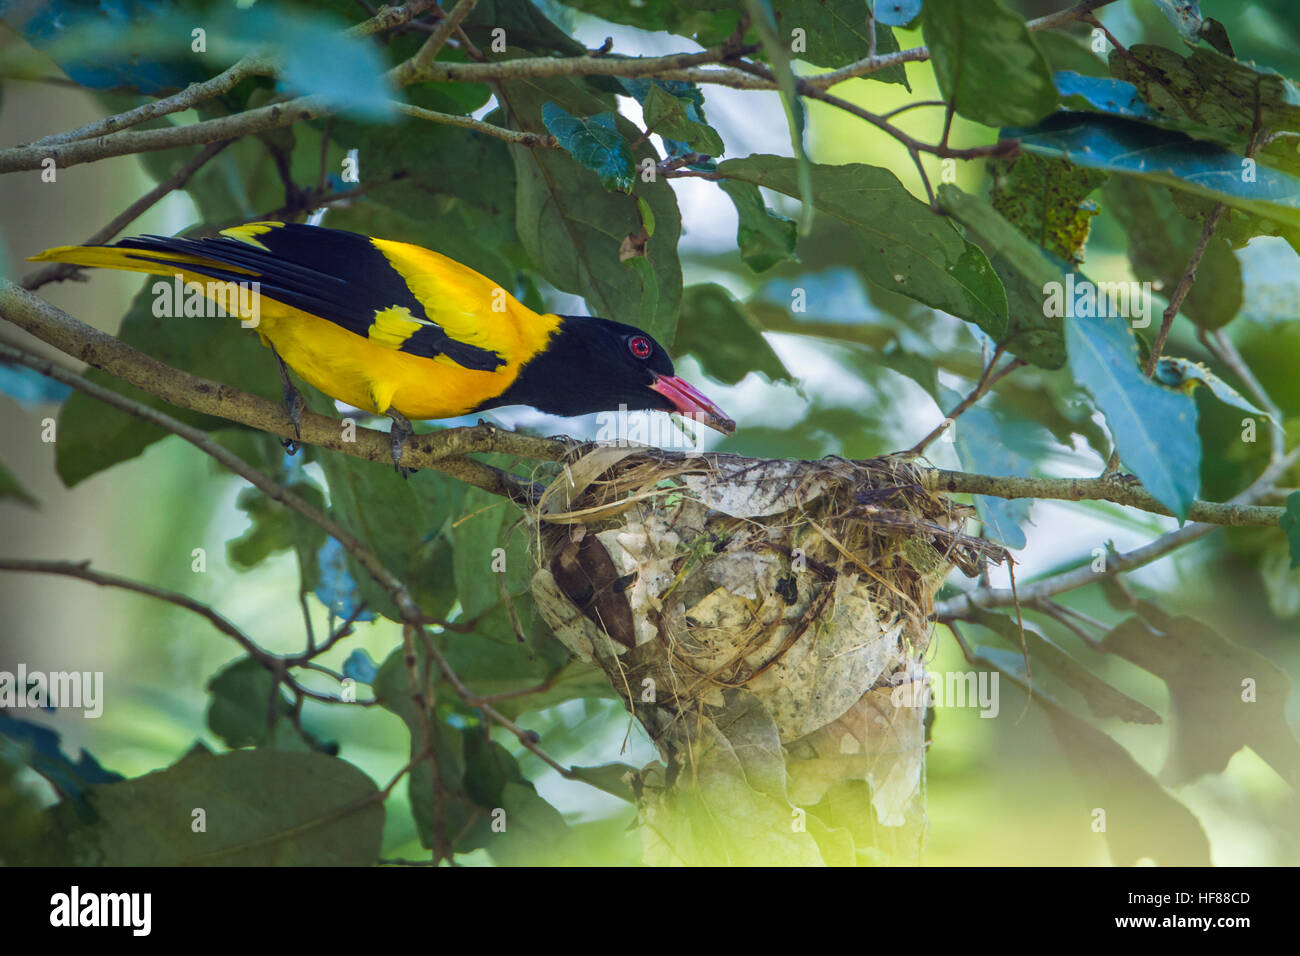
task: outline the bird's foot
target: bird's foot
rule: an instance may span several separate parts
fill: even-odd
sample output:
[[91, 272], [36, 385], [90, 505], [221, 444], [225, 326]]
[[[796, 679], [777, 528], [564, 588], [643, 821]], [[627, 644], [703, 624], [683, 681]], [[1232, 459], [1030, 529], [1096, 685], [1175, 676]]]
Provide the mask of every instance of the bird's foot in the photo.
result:
[[408, 478], [416, 469], [406, 468], [401, 465], [405, 442], [414, 434], [414, 430], [409, 420], [404, 416], [394, 410], [390, 409], [386, 413], [393, 420], [390, 429], [390, 436], [391, 454], [395, 471], [404, 478]]
[[295, 435], [295, 439], [283, 438], [279, 440], [288, 455], [296, 454], [301, 446], [300, 422], [302, 412], [306, 409], [305, 400], [290, 378], [288, 368], [272, 346], [272, 350], [277, 362], [282, 385], [283, 397]]

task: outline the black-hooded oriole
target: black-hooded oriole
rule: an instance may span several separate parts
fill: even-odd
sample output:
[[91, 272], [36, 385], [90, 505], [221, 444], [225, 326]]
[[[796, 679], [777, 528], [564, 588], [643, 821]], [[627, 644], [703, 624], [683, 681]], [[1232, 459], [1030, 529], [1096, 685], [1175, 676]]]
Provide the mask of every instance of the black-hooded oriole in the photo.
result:
[[[395, 463], [413, 419], [449, 418], [515, 403], [562, 416], [620, 408], [675, 411], [729, 434], [735, 425], [715, 403], [677, 376], [665, 349], [641, 329], [607, 319], [536, 313], [485, 276], [445, 256], [419, 246], [327, 228], [270, 221], [230, 228], [211, 238], [141, 236], [106, 246], [63, 246], [44, 251], [31, 259], [181, 277], [186, 284], [198, 282], [212, 299], [214, 285], [258, 283], [256, 331], [282, 362], [323, 393], [362, 410], [391, 416]], [[286, 398], [296, 419], [296, 397], [285, 374]], [[227, 310], [236, 298], [221, 292]]]

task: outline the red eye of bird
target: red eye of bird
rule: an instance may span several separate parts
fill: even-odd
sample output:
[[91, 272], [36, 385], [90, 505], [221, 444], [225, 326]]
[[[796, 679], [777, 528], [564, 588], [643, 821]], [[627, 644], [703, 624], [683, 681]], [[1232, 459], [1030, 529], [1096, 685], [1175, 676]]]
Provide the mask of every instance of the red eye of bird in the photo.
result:
[[649, 357], [653, 351], [653, 347], [649, 339], [644, 336], [633, 336], [628, 341], [628, 345], [630, 350], [634, 356], [640, 359], [645, 359]]

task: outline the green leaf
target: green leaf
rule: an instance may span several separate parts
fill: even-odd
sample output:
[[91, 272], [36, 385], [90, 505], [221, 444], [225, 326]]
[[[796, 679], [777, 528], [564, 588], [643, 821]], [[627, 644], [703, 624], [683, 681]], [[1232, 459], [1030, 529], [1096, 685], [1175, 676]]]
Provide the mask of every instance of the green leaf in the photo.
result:
[[813, 195], [811, 163], [807, 154], [804, 139], [806, 116], [802, 102], [798, 97], [796, 80], [785, 41], [778, 31], [771, 6], [764, 0], [745, 0], [746, 10], [759, 36], [764, 53], [771, 63], [787, 121], [794, 159], [795, 180], [801, 204], [800, 234], [807, 235], [812, 229], [815, 205]]
[[[775, 6], [783, 33], [788, 38], [795, 27], [804, 30], [805, 49], [795, 51], [795, 57], [817, 66], [832, 69], [845, 66], [868, 56], [871, 51], [871, 34], [869, 30], [866, 6], [861, 0], [786, 0]], [[913, 19], [921, 4], [912, 0], [889, 0], [877, 3], [877, 16], [874, 28], [876, 55], [884, 55], [898, 51], [899, 45], [890, 25], [901, 26], [910, 21], [899, 22], [910, 10]], [[910, 90], [904, 66], [900, 65], [868, 74], [869, 78], [878, 81], [899, 84]]]
[[644, 100], [644, 116], [647, 129], [668, 138], [686, 143], [693, 151], [710, 156], [721, 156], [724, 151], [724, 144], [715, 130], [707, 124], [690, 119], [689, 110], [694, 104], [688, 99], [674, 95], [657, 84], [651, 84]]
[[[437, 617], [448, 612], [455, 598], [450, 549], [441, 531], [458, 506], [465, 486], [453, 479], [424, 469], [404, 480], [390, 466], [337, 454], [324, 454], [319, 460], [328, 485], [332, 516], [373, 550], [385, 567], [408, 585], [413, 597], [426, 613]], [[388, 593], [349, 555], [349, 570], [369, 608], [392, 619], [400, 619]]]
[[1138, 367], [1136, 342], [1126, 320], [1117, 316], [1084, 318], [1069, 316], [1065, 321], [1067, 350], [1072, 374], [1090, 393], [1104, 415], [1122, 460], [1134, 472], [1148, 491], [1183, 521], [1198, 493], [1200, 482], [1201, 444], [1197, 429], [1197, 408], [1191, 396], [1166, 389], [1147, 378]]
[[471, 619], [501, 602], [501, 585], [503, 578], [509, 594], [520, 594], [528, 590], [535, 565], [528, 549], [528, 530], [520, 521], [521, 513], [518, 507], [503, 498], [477, 488], [468, 488], [461, 507], [462, 516], [455, 523], [453, 533], [454, 550], [452, 559], [456, 586], [463, 615]]
[[[244, 487], [238, 494], [235, 505], [249, 517], [250, 525], [240, 536], [227, 541], [227, 556], [233, 565], [242, 569], [252, 568], [274, 554], [291, 549], [296, 550], [302, 568], [311, 568], [313, 557], [325, 541], [326, 532], [300, 514], [252, 487]], [[285, 484], [289, 489], [318, 510], [325, 511], [325, 500], [321, 489], [298, 471], [296, 480]], [[315, 584], [314, 575], [306, 575], [303, 582], [310, 590]]]
[[634, 775], [638, 773], [638, 769], [627, 764], [616, 762], [602, 765], [582, 767], [576, 766], [570, 768], [572, 773], [579, 779], [607, 793], [629, 802], [635, 802], [635, 795], [632, 788], [624, 778], [630, 773]]
[[[634, 197], [604, 190], [597, 175], [579, 164], [567, 152], [510, 146], [517, 174], [516, 228], [525, 252], [544, 277], [562, 291], [584, 296], [592, 314], [626, 322], [641, 314], [646, 295], [655, 295], [652, 320], [644, 323], [645, 330], [662, 342], [671, 343], [681, 298], [681, 269], [676, 250], [680, 229], [680, 215], [671, 186], [666, 181], [636, 182]], [[543, 129], [541, 113], [544, 103], [553, 102], [573, 115], [589, 115], [610, 109], [613, 105], [593, 94], [577, 79], [523, 79], [501, 84], [502, 102], [514, 127], [535, 132]], [[651, 268], [642, 273], [620, 261], [619, 250], [629, 235], [639, 235], [644, 227], [636, 198], [644, 199], [654, 213], [655, 233], [646, 243], [644, 259]], [[615, 117], [616, 128], [627, 142], [637, 138], [635, 128], [622, 117]], [[634, 150], [634, 160], [657, 160], [648, 142]]]
[[[311, 733], [300, 734], [288, 718], [293, 709], [287, 693], [273, 683], [270, 673], [258, 661], [246, 656], [223, 668], [207, 685], [211, 698], [207, 715], [208, 728], [231, 749], [266, 746], [279, 750], [338, 749], [323, 743]], [[274, 706], [275, 720], [270, 716]]]
[[1061, 160], [1049, 160], [1026, 152], [1008, 165], [1001, 166], [995, 171], [991, 200], [993, 207], [1026, 237], [1056, 258], [1074, 264], [1082, 262], [1092, 218], [1097, 212], [1096, 204], [1086, 200], [1087, 196], [1107, 179], [1107, 173], [1082, 168]]
[[[1140, 281], [1149, 282], [1169, 294], [1177, 287], [1201, 238], [1202, 226], [1180, 215], [1164, 187], [1129, 176], [1113, 177], [1104, 190], [1105, 207], [1120, 221], [1128, 238], [1128, 255], [1135, 275]], [[1203, 329], [1219, 328], [1233, 319], [1241, 307], [1243, 296], [1241, 268], [1227, 241], [1217, 234], [1211, 236], [1196, 272], [1196, 279], [1181, 306], [1181, 312]]]
[[676, 354], [689, 353], [696, 357], [706, 374], [726, 384], [736, 384], [751, 372], [760, 372], [772, 381], [792, 381], [792, 377], [761, 333], [761, 329], [744, 306], [736, 302], [725, 288], [716, 284], [708, 283], [686, 287], [683, 299], [683, 313], [686, 318], [679, 327], [674, 349]]
[[1046, 156], [1064, 158], [1080, 166], [1123, 173], [1218, 201], [1291, 226], [1300, 226], [1300, 178], [1262, 164], [1253, 168], [1236, 152], [1147, 124], [1097, 114], [1062, 112], [1031, 128], [1007, 128], [1002, 131], [1005, 137], [1020, 139], [1022, 149]]
[[1280, 524], [1286, 535], [1290, 553], [1290, 569], [1300, 568], [1300, 490], [1291, 493], [1286, 500], [1285, 511], [1280, 520]]
[[[1031, 697], [1046, 716], [1084, 795], [1083, 807], [1104, 809], [1106, 816], [1105, 838], [1115, 865], [1131, 865], [1149, 857], [1164, 866], [1207, 866], [1211, 863], [1209, 842], [1197, 818], [1167, 791], [1115, 740], [1085, 722], [1035, 687]], [[1019, 652], [979, 648], [975, 663], [993, 667], [1027, 691]]]
[[[910, 194], [889, 170], [860, 164], [831, 165], [813, 164], [814, 202], [821, 212], [853, 227], [862, 242], [862, 270], [872, 281], [888, 291], [900, 293], [975, 324], [996, 338], [1005, 333], [1007, 322], [1006, 298], [1002, 285], [980, 248], [964, 239], [952, 225]], [[730, 179], [765, 187], [798, 198], [799, 192], [794, 159], [768, 155], [756, 155], [719, 164], [719, 173]]]
[[1008, 301], [1008, 321], [1000, 325], [975, 323], [996, 342], [1018, 357], [1046, 369], [1060, 368], [1066, 362], [1061, 318], [1048, 314], [1044, 306], [1045, 289], [1052, 283], [1062, 283], [1064, 276], [1061, 268], [1049, 261], [1040, 249], [982, 199], [965, 193], [952, 184], [942, 184], [936, 194], [940, 206], [962, 224], [985, 252], [1003, 287]]
[[511, 47], [519, 47], [534, 52], [546, 52], [567, 56], [585, 55], [589, 52], [585, 45], [571, 37], [551, 20], [531, 0], [480, 0], [464, 22], [465, 31], [481, 47], [489, 48], [495, 37], [494, 30], [503, 30]]
[[[189, 756], [169, 768], [137, 778], [93, 787], [87, 794], [100, 820], [92, 825], [74, 829], [69, 836], [75, 862], [119, 866], [233, 865], [372, 866], [379, 857], [385, 812], [378, 788], [368, 776], [348, 762], [321, 754], [262, 750], [243, 750], [223, 754]], [[202, 809], [205, 829], [197, 829], [196, 809]], [[63, 820], [59, 807], [55, 808], [55, 820]]]
[[[1037, 691], [1039, 666], [1044, 667], [1085, 700], [1092, 715], [1099, 719], [1115, 717], [1132, 723], [1155, 724], [1162, 722], [1160, 715], [1144, 704], [1121, 691], [1095, 674], [1029, 622], [1024, 622], [1024, 648], [1028, 650]], [[1013, 647], [1016, 652], [1022, 652], [1020, 627], [1012, 616], [976, 610], [970, 620], [996, 634]]]
[[1106, 649], [1162, 678], [1169, 687], [1172, 724], [1168, 755], [1160, 777], [1170, 785], [1181, 785], [1208, 773], [1221, 772], [1236, 751], [1247, 745], [1294, 787], [1300, 784], [1300, 745], [1288, 723], [1286, 710], [1293, 683], [1287, 673], [1258, 652], [1230, 642], [1216, 630], [1192, 618], [1169, 616], [1147, 602], [1138, 602], [1139, 617], [1128, 618], [1103, 639]]
[[1204, 384], [1217, 399], [1229, 405], [1271, 421], [1271, 416], [1248, 401], [1235, 390], [1203, 365], [1184, 358], [1164, 356], [1157, 361], [1154, 378], [1166, 386], [1179, 389], [1190, 394], [1197, 383]]
[[613, 112], [607, 112], [583, 118], [574, 117], [561, 107], [549, 102], [542, 106], [541, 117], [547, 129], [557, 140], [581, 165], [596, 172], [605, 188], [626, 193], [631, 192], [635, 176], [633, 160], [626, 140], [617, 128]]
[[12, 473], [4, 464], [0, 462], [0, 500], [14, 500], [34, 508], [39, 508], [39, 501], [29, 493]]
[[926, 0], [922, 32], [930, 50], [939, 87], [945, 99], [953, 103], [958, 114], [987, 126], [1025, 125], [1039, 121], [1056, 108], [1058, 96], [1046, 58], [1034, 42], [1022, 18], [1008, 9], [1000, 0]]
[[733, 180], [722, 180], [719, 186], [731, 199], [738, 213], [737, 242], [742, 259], [754, 272], [763, 272], [783, 261], [796, 258], [794, 250], [797, 242], [797, 225], [791, 220], [774, 212], [765, 204], [758, 188], [752, 184]]

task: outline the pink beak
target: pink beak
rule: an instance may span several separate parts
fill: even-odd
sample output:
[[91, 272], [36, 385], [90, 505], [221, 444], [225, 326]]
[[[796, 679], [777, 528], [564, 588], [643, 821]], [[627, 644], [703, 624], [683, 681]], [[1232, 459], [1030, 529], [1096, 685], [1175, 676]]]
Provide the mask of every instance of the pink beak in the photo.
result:
[[659, 376], [649, 388], [668, 398], [680, 415], [692, 418], [726, 435], [733, 434], [736, 426], [734, 420], [730, 419], [722, 409], [686, 381], [674, 376]]

